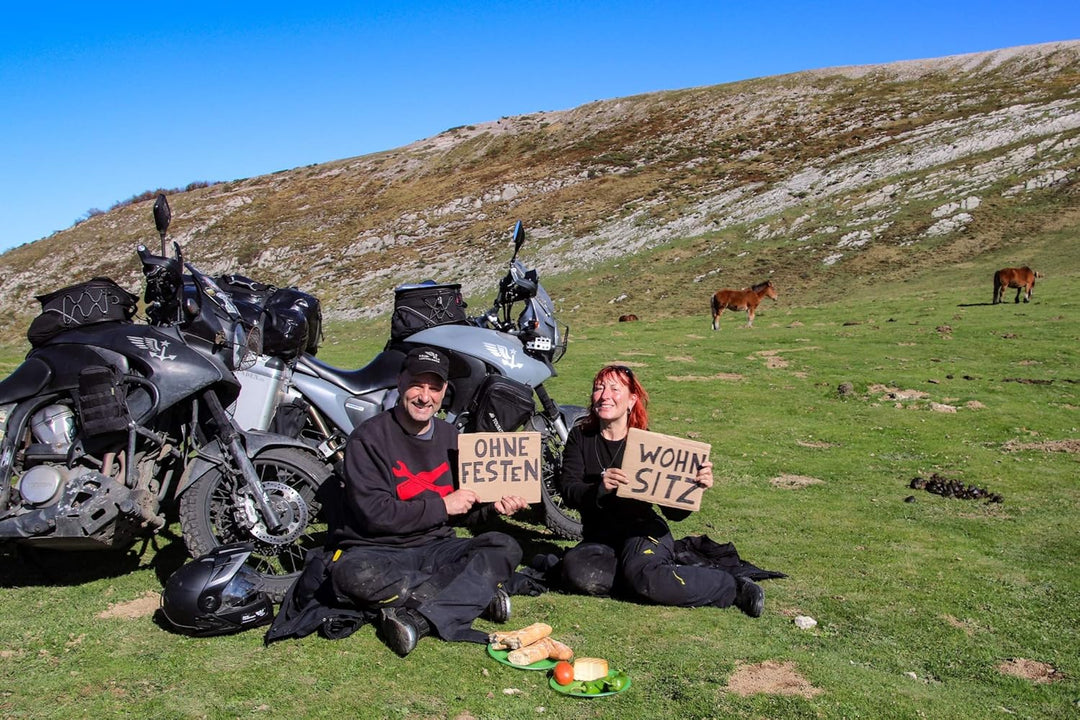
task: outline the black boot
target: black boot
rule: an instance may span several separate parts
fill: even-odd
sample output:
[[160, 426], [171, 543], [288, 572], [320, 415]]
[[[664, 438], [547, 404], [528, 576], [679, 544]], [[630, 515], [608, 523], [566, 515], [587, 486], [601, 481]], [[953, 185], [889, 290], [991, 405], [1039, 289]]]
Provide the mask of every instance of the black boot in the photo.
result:
[[417, 611], [410, 609], [383, 608], [380, 613], [379, 624], [378, 628], [384, 642], [396, 653], [402, 657], [407, 656], [416, 646], [420, 638], [429, 635], [431, 630], [428, 621]]
[[501, 587], [497, 587], [493, 596], [489, 604], [481, 614], [482, 618], [498, 623], [504, 623], [510, 618], [511, 610], [511, 602], [509, 594]]
[[764, 601], [764, 592], [762, 588], [748, 578], [736, 577], [736, 596], [733, 604], [749, 616], [756, 618], [762, 614]]

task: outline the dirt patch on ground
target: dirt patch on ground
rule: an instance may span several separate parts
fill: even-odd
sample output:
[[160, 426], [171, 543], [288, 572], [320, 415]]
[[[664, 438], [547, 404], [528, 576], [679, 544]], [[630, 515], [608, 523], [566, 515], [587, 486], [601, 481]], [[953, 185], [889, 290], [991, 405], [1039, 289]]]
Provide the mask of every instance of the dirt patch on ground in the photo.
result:
[[1063, 675], [1047, 663], [1021, 658], [1011, 658], [999, 664], [997, 668], [1001, 673], [1025, 679], [1035, 683], [1050, 683], [1062, 679]]
[[745, 379], [742, 375], [735, 373], [718, 373], [716, 374], [704, 376], [700, 375], [676, 376], [667, 376], [667, 381], [678, 382], [696, 382], [718, 380], [738, 381]]
[[925, 399], [930, 397], [929, 393], [912, 389], [903, 390], [885, 385], [881, 384], [873, 384], [868, 387], [868, 392], [872, 394], [880, 394], [882, 400], [905, 401]]
[[830, 448], [836, 446], [832, 443], [821, 441], [814, 441], [796, 440], [796, 444], [803, 447], [814, 448]]
[[782, 369], [789, 366], [789, 362], [779, 354], [809, 350], [814, 350], [821, 349], [817, 346], [805, 346], [807, 347], [756, 351], [746, 359], [752, 360], [759, 358], [764, 358], [766, 363], [766, 367], [770, 369]]
[[1030, 443], [1024, 443], [1012, 440], [1005, 443], [1002, 447], [1003, 451], [1010, 452], [1028, 450], [1034, 450], [1046, 452], [1057, 452], [1080, 453], [1080, 439], [1067, 439], [1065, 440], [1040, 442]]
[[821, 484], [825, 482], [819, 479], [807, 476], [785, 474], [774, 478], [769, 482], [775, 487], [789, 489], [798, 489], [817, 484]]
[[664, 359], [667, 361], [674, 362], [680, 362], [693, 363], [694, 359], [689, 356], [670, 356]]
[[136, 619], [153, 615], [160, 605], [160, 594], [153, 591], [146, 591], [142, 596], [133, 600], [121, 603], [109, 604], [108, 608], [95, 616], [100, 619], [120, 618], [129, 619]]
[[953, 627], [961, 630], [968, 636], [973, 636], [977, 628], [975, 624], [970, 621], [961, 620], [949, 614], [945, 614], [940, 616], [946, 623]]
[[750, 665], [738, 663], [733, 674], [729, 679], [726, 690], [742, 697], [755, 694], [797, 695], [807, 698], [820, 694], [822, 690], [813, 686], [798, 671], [793, 662], [767, 661]]

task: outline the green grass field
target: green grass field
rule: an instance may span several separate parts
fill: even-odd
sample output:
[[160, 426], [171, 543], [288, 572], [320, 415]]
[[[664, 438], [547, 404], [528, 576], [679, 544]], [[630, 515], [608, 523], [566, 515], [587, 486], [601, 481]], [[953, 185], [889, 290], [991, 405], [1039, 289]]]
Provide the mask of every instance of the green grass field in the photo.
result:
[[[584, 404], [595, 369], [612, 360], [632, 366], [651, 392], [652, 430], [711, 443], [717, 486], [706, 494], [701, 511], [673, 528], [677, 536], [698, 533], [734, 543], [744, 558], [790, 577], [764, 582], [767, 609], [757, 620], [730, 609], [677, 609], [555, 594], [514, 598], [513, 626], [544, 620], [581, 656], [602, 656], [632, 677], [632, 689], [615, 697], [587, 700], [564, 697], [547, 688], [547, 677], [499, 665], [480, 646], [426, 640], [404, 661], [385, 648], [368, 627], [339, 642], [313, 637], [264, 647], [260, 630], [226, 638], [192, 639], [163, 631], [147, 611], [167, 575], [185, 559], [182, 543], [168, 537], [124, 558], [90, 555], [37, 567], [6, 557], [0, 576], [0, 716], [8, 718], [137, 717], [172, 718], [856, 718], [1076, 718], [1080, 712], [1080, 485], [1080, 267], [1070, 238], [1064, 264], [1056, 263], [1029, 304], [989, 305], [993, 257], [955, 269], [946, 283], [934, 274], [884, 284], [831, 300], [784, 297], [763, 303], [753, 329], [745, 329], [745, 315], [727, 313], [714, 333], [702, 298], [700, 314], [632, 323], [574, 321], [571, 346], [549, 388], [560, 403]], [[382, 344], [383, 324], [330, 330], [321, 358], [358, 367]], [[1003, 503], [947, 498], [908, 487], [912, 478], [935, 474], [1001, 494]], [[513, 525], [529, 556], [559, 545], [540, 526]], [[792, 621], [797, 614], [816, 618], [817, 627], [801, 631]], [[1044, 268], [1062, 251], [1046, 244]], [[729, 685], [758, 691], [738, 694]]]

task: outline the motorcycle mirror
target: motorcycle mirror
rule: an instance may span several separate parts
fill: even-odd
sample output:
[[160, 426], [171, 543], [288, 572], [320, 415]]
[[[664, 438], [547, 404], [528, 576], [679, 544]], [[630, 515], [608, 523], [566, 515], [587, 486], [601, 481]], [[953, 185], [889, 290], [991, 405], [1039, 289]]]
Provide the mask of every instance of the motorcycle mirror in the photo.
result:
[[516, 257], [524, 243], [525, 239], [525, 234], [522, 222], [518, 220], [515, 225], [513, 230], [514, 250], [514, 256], [512, 260], [517, 258]]
[[171, 211], [166, 196], [160, 192], [153, 206], [153, 212], [156, 228], [159, 233], [161, 240], [162, 256], [164, 257], [166, 252], [165, 239], [166, 232], [171, 220]]

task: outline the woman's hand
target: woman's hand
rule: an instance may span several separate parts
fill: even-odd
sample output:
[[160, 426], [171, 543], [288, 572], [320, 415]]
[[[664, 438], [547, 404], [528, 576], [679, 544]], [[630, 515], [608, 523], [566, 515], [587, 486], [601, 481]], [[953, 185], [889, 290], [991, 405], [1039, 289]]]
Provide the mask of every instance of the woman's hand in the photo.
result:
[[608, 468], [602, 472], [602, 486], [606, 492], [615, 492], [620, 485], [628, 484], [629, 479], [623, 469], [619, 468]]
[[705, 461], [699, 469], [695, 479], [696, 483], [705, 489], [708, 489], [712, 487], [714, 483], [712, 472], [712, 465], [711, 461]]
[[495, 510], [500, 514], [508, 516], [513, 515], [516, 511], [524, 509], [530, 505], [524, 499], [518, 496], [505, 496], [494, 503]]

